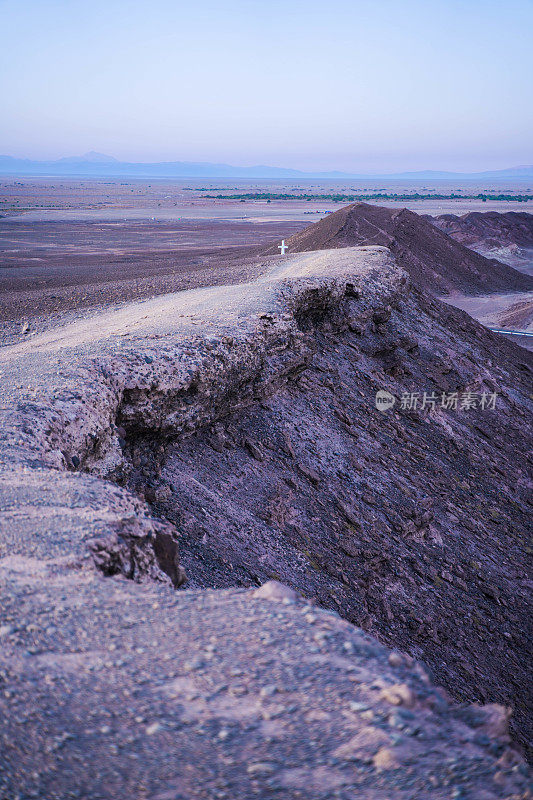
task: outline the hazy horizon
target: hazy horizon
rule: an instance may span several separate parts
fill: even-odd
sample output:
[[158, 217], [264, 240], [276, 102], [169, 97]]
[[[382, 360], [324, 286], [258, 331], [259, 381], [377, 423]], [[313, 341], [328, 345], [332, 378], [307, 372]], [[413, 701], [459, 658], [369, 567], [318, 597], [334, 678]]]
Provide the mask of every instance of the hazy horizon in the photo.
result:
[[531, 0], [512, 0], [504, 6], [492, 0], [437, 0], [433, 2], [384, 0], [378, 5], [367, 0], [340, 1], [327, 6], [314, 0], [273, 0], [267, 5], [241, 0], [200, 0], [194, 5], [155, 0], [149, 6], [136, 0], [95, 0], [90, 6], [77, 0], [26, 1], [0, 0], [3, 27], [0, 80], [3, 99], [0, 153], [35, 160], [53, 160], [94, 150], [128, 162], [184, 161], [225, 163], [236, 166], [265, 165], [307, 171], [337, 171], [365, 174], [428, 170], [477, 173], [533, 163], [533, 119], [529, 57], [533, 12]]
[[[161, 162], [124, 162], [110, 154], [89, 151], [83, 154], [62, 156], [56, 159], [39, 161], [22, 157], [16, 160], [28, 161], [32, 164], [55, 164], [59, 165], [63, 162], [72, 168], [71, 172], [56, 172], [58, 177], [67, 177], [79, 174], [91, 175], [93, 173], [76, 173], [76, 164], [93, 165], [101, 170], [94, 173], [95, 177], [129, 177], [149, 180], [171, 178], [180, 179], [179, 174], [135, 171], [113, 172], [121, 164], [134, 168], [146, 166], [182, 163], [191, 166], [197, 165], [199, 169], [206, 166], [234, 167], [238, 170], [251, 170], [256, 168], [268, 171], [272, 169], [273, 174], [244, 175], [237, 173], [212, 174], [199, 172], [196, 176], [193, 172], [181, 175], [182, 180], [203, 180], [207, 179], [220, 180], [263, 180], [267, 181], [286, 180], [291, 176], [276, 177], [274, 171], [278, 169], [290, 172], [295, 171], [291, 165], [246, 164], [237, 166], [215, 162], [189, 162], [178, 159]], [[502, 176], [495, 177], [497, 170], [492, 175], [490, 170], [468, 173], [464, 172], [428, 170], [366, 173], [351, 174], [339, 171], [336, 175], [333, 171], [301, 171], [301, 180], [318, 180], [322, 179], [327, 181], [380, 180], [390, 181], [399, 180], [427, 181], [458, 180], [463, 176], [466, 181], [481, 180], [485, 176], [490, 179], [503, 181], [507, 183], [511, 180], [521, 181], [533, 179], [533, 165], [509, 165], [501, 170]], [[45, 173], [15, 170], [12, 175], [22, 177], [42, 177]], [[528, 171], [522, 175], [509, 175], [504, 173], [522, 169]], [[0, 153], [0, 160], [5, 157], [12, 158], [11, 154]], [[0, 161], [0, 175], [4, 163]], [[298, 180], [300, 176], [294, 174], [294, 180]]]

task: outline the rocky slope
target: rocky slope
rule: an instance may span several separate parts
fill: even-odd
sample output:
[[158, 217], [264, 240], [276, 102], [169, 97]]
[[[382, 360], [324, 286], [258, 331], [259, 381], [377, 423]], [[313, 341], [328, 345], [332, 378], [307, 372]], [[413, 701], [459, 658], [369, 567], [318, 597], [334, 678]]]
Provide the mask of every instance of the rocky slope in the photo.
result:
[[390, 651], [337, 616], [267, 586], [262, 591], [180, 592], [100, 576], [90, 571], [59, 571], [30, 559], [0, 563], [3, 590], [0, 671], [4, 691], [0, 695], [0, 797], [21, 798], [120, 800], [244, 800], [250, 798], [337, 800], [388, 798], [442, 800], [452, 797], [526, 800], [528, 769], [508, 743], [506, 710], [499, 706], [456, 706], [409, 657]]
[[485, 212], [472, 212], [459, 216], [449, 214], [428, 218], [429, 221], [452, 238], [481, 254], [491, 258], [495, 258], [518, 269], [533, 274], [533, 214], [525, 212]]
[[[526, 723], [524, 662], [527, 658], [528, 574], [527, 527], [531, 511], [528, 479], [531, 439], [531, 356], [473, 322], [465, 315], [432, 300], [400, 281], [376, 304], [354, 295], [326, 317], [301, 320], [310, 347], [301, 365], [293, 363], [287, 382], [274, 392], [269, 387], [252, 404], [168, 444], [143, 435], [138, 420], [128, 409], [120, 416], [134, 469], [127, 483], [181, 530], [181, 560], [193, 586], [227, 587], [278, 578], [373, 633], [391, 646], [399, 646], [431, 666], [436, 678], [461, 700], [497, 700], [513, 705], [517, 727]], [[442, 408], [442, 395], [474, 398], [475, 407], [453, 410]], [[385, 389], [397, 398], [395, 408], [383, 413], [375, 408], [375, 394]], [[481, 409], [482, 394], [498, 394], [495, 409]], [[419, 407], [401, 408], [401, 398], [413, 394]], [[424, 393], [432, 400], [422, 408]]]
[[[361, 203], [355, 203], [341, 209], [289, 238], [287, 242], [290, 253], [365, 245], [382, 245], [388, 247], [400, 264], [417, 284], [436, 295], [443, 295], [456, 291], [472, 294], [502, 291], [525, 291], [533, 289], [533, 279], [494, 259], [488, 259], [453, 238], [440, 230], [429, 219], [406, 209], [398, 210]], [[278, 252], [273, 246], [265, 252]]]
[[[530, 427], [529, 356], [463, 315], [419, 293], [383, 247], [306, 254], [268, 262], [265, 277], [252, 284], [166, 296], [45, 334], [0, 352], [5, 389], [0, 437], [1, 703], [0, 789], [8, 797], [278, 797], [354, 797], [525, 797], [528, 773], [506, 737], [507, 711], [499, 707], [455, 706], [411, 659], [391, 652], [349, 622], [424, 661], [457, 699], [512, 705], [514, 738], [526, 743], [527, 584], [525, 534], [527, 508], [525, 462]], [[435, 407], [376, 411], [374, 399], [376, 390], [436, 392]], [[497, 393], [495, 409], [441, 409], [440, 393]], [[272, 585], [257, 596], [242, 590], [277, 576], [308, 598], [301, 601]], [[189, 573], [189, 591], [174, 591], [183, 581], [177, 550]], [[310, 606], [314, 601], [331, 608], [334, 614]]]
[[526, 248], [533, 248], [533, 215], [526, 212], [471, 212], [460, 216], [449, 214], [432, 217], [431, 221], [440, 229], [456, 240], [470, 247], [483, 247], [488, 250], [509, 245], [515, 245]]

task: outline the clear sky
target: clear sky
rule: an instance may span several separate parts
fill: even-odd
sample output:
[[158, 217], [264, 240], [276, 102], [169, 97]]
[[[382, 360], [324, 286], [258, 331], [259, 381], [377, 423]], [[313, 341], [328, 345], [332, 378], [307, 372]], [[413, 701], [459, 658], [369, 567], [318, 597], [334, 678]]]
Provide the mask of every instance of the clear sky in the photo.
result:
[[532, 41], [533, 0], [283, 0], [0, 0], [0, 153], [42, 159], [74, 155], [94, 150], [132, 161], [182, 160], [227, 162], [238, 165], [265, 164], [298, 168], [379, 172], [412, 169], [482, 170], [533, 163]]

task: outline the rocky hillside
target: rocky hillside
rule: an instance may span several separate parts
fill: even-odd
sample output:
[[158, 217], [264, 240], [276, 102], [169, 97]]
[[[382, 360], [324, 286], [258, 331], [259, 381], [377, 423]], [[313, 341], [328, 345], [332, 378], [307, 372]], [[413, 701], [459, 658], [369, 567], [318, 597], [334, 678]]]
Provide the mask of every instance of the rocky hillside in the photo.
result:
[[530, 275], [533, 275], [533, 214], [525, 212], [487, 213], [473, 212], [459, 216], [449, 214], [436, 217], [427, 217], [429, 221], [452, 238], [488, 258], [496, 259]]
[[[480, 326], [463, 313], [430, 299], [401, 279], [368, 302], [360, 280], [336, 311], [306, 314], [299, 321], [309, 348], [301, 364], [272, 354], [287, 369], [287, 380], [277, 392], [266, 386], [248, 406], [167, 443], [139, 436], [139, 417], [127, 407], [120, 416], [134, 469], [127, 482], [133, 491], [150, 500], [156, 513], [172, 521], [180, 532], [181, 562], [192, 586], [221, 588], [279, 579], [377, 636], [390, 646], [398, 646], [430, 666], [436, 678], [460, 700], [499, 701], [514, 707], [516, 730], [526, 724], [524, 663], [527, 658], [528, 572], [527, 528], [531, 509], [527, 475], [531, 457], [531, 355]], [[395, 407], [383, 413], [375, 408], [375, 395], [384, 389], [396, 397]], [[497, 395], [494, 408], [488, 408], [488, 398]]]
[[[289, 238], [287, 242], [289, 253], [366, 245], [382, 245], [388, 247], [398, 262], [418, 285], [434, 294], [443, 295], [455, 291], [471, 294], [505, 291], [524, 291], [533, 289], [533, 278], [526, 276], [494, 259], [488, 259], [470, 249], [435, 226], [429, 219], [406, 209], [396, 210], [363, 203], [354, 203], [339, 210]], [[275, 245], [266, 252], [277, 252]]]
[[447, 214], [429, 218], [436, 226], [457, 241], [470, 247], [482, 247], [489, 249], [511, 245], [527, 248], [533, 248], [533, 214], [525, 212], [471, 212], [460, 216]]
[[[530, 737], [526, 712], [529, 614], [527, 461], [531, 447], [531, 362], [527, 354], [457, 311], [423, 294], [384, 248], [368, 247], [304, 254], [267, 262], [264, 276], [254, 283], [165, 296], [54, 331], [0, 351], [6, 393], [0, 413], [0, 570], [2, 574], [0, 682], [0, 791], [7, 797], [228, 798], [373, 798], [526, 797], [527, 769], [507, 736], [508, 706], [515, 745], [524, 748]], [[388, 391], [395, 405], [377, 410], [376, 392]], [[290, 586], [303, 597], [270, 582], [273, 578]]]

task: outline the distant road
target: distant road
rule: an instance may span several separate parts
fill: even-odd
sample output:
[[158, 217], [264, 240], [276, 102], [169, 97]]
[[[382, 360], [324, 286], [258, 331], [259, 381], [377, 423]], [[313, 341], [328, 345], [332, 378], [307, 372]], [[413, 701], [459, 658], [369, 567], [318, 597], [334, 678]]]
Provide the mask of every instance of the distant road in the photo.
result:
[[529, 336], [529, 337], [533, 336], [533, 332], [527, 332], [523, 331], [511, 330], [498, 329], [490, 328], [491, 331], [503, 334], [516, 335], [525, 336]]

